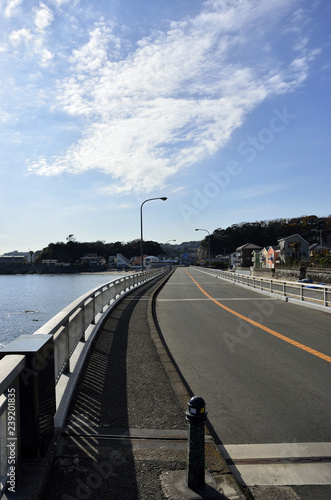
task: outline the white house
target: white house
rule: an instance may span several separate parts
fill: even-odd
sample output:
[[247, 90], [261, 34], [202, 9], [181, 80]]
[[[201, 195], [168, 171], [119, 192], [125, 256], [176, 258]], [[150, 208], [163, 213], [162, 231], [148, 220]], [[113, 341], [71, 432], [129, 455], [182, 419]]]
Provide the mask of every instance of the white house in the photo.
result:
[[230, 255], [230, 266], [233, 268], [235, 268], [239, 261], [239, 255], [238, 257], [237, 252], [232, 252]]
[[157, 257], [153, 256], [148, 256], [144, 258], [144, 265], [145, 269], [149, 269], [154, 266], [152, 265], [159, 262], [159, 259]]
[[117, 258], [116, 256], [117, 264], [117, 268], [120, 269], [124, 269], [129, 267], [130, 265], [130, 260], [128, 259], [123, 255], [121, 253], [117, 253]]

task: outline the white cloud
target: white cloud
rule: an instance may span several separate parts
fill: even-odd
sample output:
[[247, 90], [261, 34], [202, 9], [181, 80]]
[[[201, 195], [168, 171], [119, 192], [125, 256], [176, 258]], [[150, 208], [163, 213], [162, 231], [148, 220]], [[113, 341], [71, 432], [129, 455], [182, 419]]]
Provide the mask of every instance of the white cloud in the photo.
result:
[[79, 49], [74, 51], [70, 61], [75, 66], [75, 72], [92, 74], [104, 67], [108, 59], [108, 52], [110, 44], [113, 44], [112, 51], [116, 50], [120, 45], [119, 41], [112, 33], [111, 29], [106, 26], [99, 26], [90, 31], [90, 38], [88, 43], [84, 45]]
[[323, 64], [322, 70], [325, 71], [329, 69], [330, 67], [331, 69], [331, 62], [329, 63], [328, 63], [324, 65]]
[[8, 18], [9, 18], [15, 15], [19, 11], [19, 7], [22, 2], [22, 0], [8, 0], [7, 4], [5, 8], [5, 17]]
[[50, 62], [53, 58], [54, 56], [48, 49], [44, 48], [40, 51], [41, 61], [41, 66], [43, 67], [48, 66]]
[[[197, 17], [180, 22], [172, 23], [168, 31], [142, 39], [132, 51], [125, 56], [120, 56], [122, 47], [112, 27], [100, 23], [90, 31], [88, 42], [73, 51], [70, 58], [71, 76], [58, 81], [58, 95], [53, 110], [59, 109], [75, 117], [83, 117], [89, 124], [80, 140], [69, 148], [65, 154], [48, 159], [43, 157], [30, 165], [29, 170], [40, 175], [56, 175], [62, 172], [78, 173], [96, 169], [113, 177], [113, 182], [106, 192], [121, 193], [146, 191], [165, 186], [168, 180], [178, 172], [214, 153], [226, 143], [235, 129], [242, 124], [247, 114], [269, 96], [291, 91], [303, 82], [309, 72], [309, 62], [314, 56], [306, 50], [309, 40], [299, 34], [293, 45], [295, 58], [282, 61], [272, 51], [272, 43], [265, 52], [261, 48], [265, 39], [265, 25], [271, 18], [278, 31], [277, 21], [296, 4], [296, 0], [271, 0], [267, 2], [252, 0], [239, 0], [235, 3], [223, 0], [206, 2], [206, 7]], [[258, 49], [248, 51], [251, 44]]]
[[39, 8], [35, 10], [35, 18], [34, 23], [38, 30], [41, 31], [45, 30], [52, 22], [54, 17], [52, 11], [44, 4], [40, 4]]
[[256, 197], [261, 197], [276, 192], [282, 192], [288, 190], [289, 188], [288, 184], [273, 184], [271, 185], [260, 185], [257, 187], [251, 187], [237, 192], [236, 195], [240, 199], [248, 199]]
[[178, 187], [172, 190], [171, 193], [173, 194], [177, 192], [185, 190], [185, 186], [182, 186]]
[[11, 118], [10, 114], [0, 108], [0, 123], [5, 124], [9, 122]]
[[60, 8], [61, 6], [62, 5], [71, 1], [72, 0], [55, 0], [56, 3]]
[[48, 66], [54, 55], [46, 46], [45, 28], [49, 26], [53, 19], [53, 15], [49, 9], [44, 5], [42, 4], [35, 12], [35, 25], [36, 29], [24, 27], [20, 29], [12, 31], [9, 36], [9, 41], [13, 47], [17, 48], [17, 56], [20, 60], [29, 61], [35, 58], [39, 59], [40, 66], [44, 67]]
[[15, 46], [19, 45], [22, 41], [25, 43], [31, 41], [33, 38], [33, 36], [30, 29], [26, 28], [21, 28], [23, 29], [12, 31], [9, 38], [11, 43]]

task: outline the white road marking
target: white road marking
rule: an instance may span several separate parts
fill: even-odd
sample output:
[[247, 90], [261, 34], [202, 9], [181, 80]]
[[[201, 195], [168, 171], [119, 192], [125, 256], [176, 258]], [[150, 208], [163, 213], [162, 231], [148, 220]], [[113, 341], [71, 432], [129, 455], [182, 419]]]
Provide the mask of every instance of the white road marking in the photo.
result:
[[[225, 297], [218, 298], [214, 298], [213, 296], [213, 300], [216, 300], [224, 302], [225, 301], [258, 301], [265, 300], [269, 301], [278, 300], [275, 298], [246, 298], [223, 298]], [[162, 299], [158, 298], [155, 300], [162, 302], [166, 301], [168, 302], [175, 301], [173, 302], [190, 301], [209, 301], [212, 299], [206, 298], [191, 298], [179, 299], [181, 298], [175, 299]]]
[[228, 461], [230, 470], [232, 471], [238, 481], [248, 486], [261, 485], [287, 486], [308, 485], [331, 485], [331, 443], [321, 443], [287, 443], [265, 444], [220, 445], [219, 448], [224, 458]]

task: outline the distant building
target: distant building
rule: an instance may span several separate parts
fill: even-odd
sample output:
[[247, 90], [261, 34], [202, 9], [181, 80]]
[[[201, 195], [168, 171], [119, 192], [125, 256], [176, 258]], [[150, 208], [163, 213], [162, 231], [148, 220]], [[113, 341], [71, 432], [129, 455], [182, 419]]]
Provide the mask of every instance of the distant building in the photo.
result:
[[117, 253], [116, 261], [118, 270], [119, 269], [124, 269], [130, 267], [130, 260], [128, 259], [120, 253]]
[[114, 269], [112, 268], [116, 268], [116, 257], [114, 256], [109, 256], [108, 260], [108, 264], [109, 268]]
[[39, 255], [40, 251], [36, 252], [30, 251], [26, 251], [26, 252], [14, 250], [15, 251], [5, 253], [2, 255], [6, 256], [19, 257], [24, 257], [24, 255], [27, 259], [27, 263], [32, 263], [35, 259], [38, 253]]
[[215, 260], [218, 262], [222, 262], [224, 264], [229, 264], [230, 262], [230, 255], [225, 255], [219, 254], [218, 256], [217, 254]]
[[58, 262], [58, 260], [56, 259], [43, 259], [41, 262], [42, 267], [43, 266], [54, 267], [60, 268], [58, 267], [70, 267], [71, 264], [69, 263]]
[[0, 256], [0, 264], [8, 266], [24, 266], [28, 263], [26, 255], [18, 255], [7, 254]]
[[149, 269], [153, 267], [153, 265], [157, 264], [159, 261], [159, 259], [157, 257], [153, 256], [148, 256], [144, 258], [144, 267], [145, 269]]
[[247, 244], [241, 246], [236, 249], [238, 265], [241, 267], [246, 268], [250, 267], [252, 264], [252, 251], [255, 250], [260, 250], [263, 248], [259, 246], [251, 243], [247, 243]]
[[278, 246], [276, 247], [270, 246], [268, 250], [267, 259], [267, 266], [265, 266], [269, 269], [273, 269], [277, 266], [275, 265], [280, 262], [279, 259], [279, 254], [280, 250]]
[[[141, 270], [141, 256], [138, 257], [136, 256], [132, 258], [130, 262], [130, 265], [135, 268], [140, 268]], [[148, 256], [147, 255], [143, 255], [143, 259], [146, 260], [144, 259]]]
[[260, 252], [260, 267], [263, 268], [267, 268], [268, 254], [270, 246], [265, 246]]
[[238, 258], [237, 252], [232, 252], [230, 255], [230, 264], [231, 268], [235, 268], [239, 261], [239, 256]]
[[257, 269], [260, 268], [262, 268], [262, 254], [263, 250], [253, 250], [252, 253], [252, 259], [253, 267]]
[[97, 256], [97, 254], [87, 254], [81, 258], [81, 262], [87, 264], [91, 267], [96, 267], [105, 266], [106, 264], [106, 259], [103, 257]]
[[299, 234], [295, 234], [278, 240], [279, 250], [279, 258], [281, 262], [285, 263], [288, 258], [298, 258], [304, 260], [308, 260], [309, 256], [309, 243], [303, 238]]
[[[162, 267], [169, 264], [174, 262], [174, 260], [172, 259], [168, 259], [166, 260], [163, 256], [159, 257], [144, 255], [143, 257], [144, 269], [146, 270], [157, 267]], [[131, 259], [131, 263], [130, 264], [133, 268], [137, 268], [141, 269], [141, 256], [137, 257], [135, 257]]]
[[309, 246], [309, 253], [310, 257], [314, 257], [318, 255], [328, 256], [331, 252], [331, 249], [326, 246], [322, 245], [320, 245], [319, 243], [315, 243]]

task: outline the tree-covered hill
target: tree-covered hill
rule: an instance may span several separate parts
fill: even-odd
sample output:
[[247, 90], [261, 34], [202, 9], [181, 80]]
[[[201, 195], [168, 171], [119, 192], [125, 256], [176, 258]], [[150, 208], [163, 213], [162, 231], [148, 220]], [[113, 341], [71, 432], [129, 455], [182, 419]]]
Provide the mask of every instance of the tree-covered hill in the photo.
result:
[[[65, 262], [74, 263], [79, 262], [84, 255], [91, 254], [97, 254], [97, 256], [103, 257], [108, 261], [109, 256], [116, 256], [119, 252], [129, 259], [136, 256], [140, 256], [140, 239], [135, 240], [126, 243], [122, 242], [107, 243], [103, 241], [89, 242], [77, 242], [73, 235], [69, 235], [66, 240], [66, 243], [63, 242], [51, 243], [42, 250], [37, 259], [40, 263], [44, 259], [55, 259], [59, 262]], [[152, 241], [144, 241], [144, 254], [159, 256], [163, 251], [159, 243]]]
[[[284, 237], [294, 234], [299, 234], [311, 244], [314, 242], [320, 243], [320, 238], [323, 238], [321, 243], [331, 245], [331, 216], [327, 217], [319, 217], [312, 215], [288, 219], [276, 219], [267, 221], [247, 222], [243, 222], [239, 224], [235, 224], [225, 229], [219, 228], [215, 230], [211, 236], [211, 251], [213, 255], [222, 254], [227, 254], [234, 251], [238, 247], [247, 243], [253, 243], [262, 247], [273, 245], [277, 245], [278, 239]], [[204, 244], [206, 245], [208, 241], [206, 237]]]
[[[325, 217], [319, 217], [312, 215], [293, 218], [285, 218], [252, 222], [244, 222], [232, 225], [224, 229], [220, 227], [214, 230], [211, 236], [211, 252], [212, 256], [228, 254], [236, 250], [239, 246], [249, 243], [253, 243], [262, 247], [272, 245], [276, 246], [279, 238], [298, 233], [311, 244], [317, 242], [331, 247], [331, 216]], [[77, 242], [73, 235], [69, 235], [64, 242], [51, 243], [43, 249], [38, 257], [39, 263], [43, 259], [55, 259], [59, 262], [66, 262], [77, 263], [85, 254], [96, 254], [108, 260], [108, 256], [115, 256], [118, 252], [130, 259], [136, 256], [140, 256], [140, 238], [126, 243], [118, 241], [109, 244], [104, 241], [88, 242]], [[166, 253], [176, 255], [194, 252], [200, 245], [200, 241], [194, 241], [164, 245], [151, 241], [144, 241], [144, 254], [157, 256]], [[201, 246], [207, 248], [208, 244], [208, 236], [201, 242]]]

